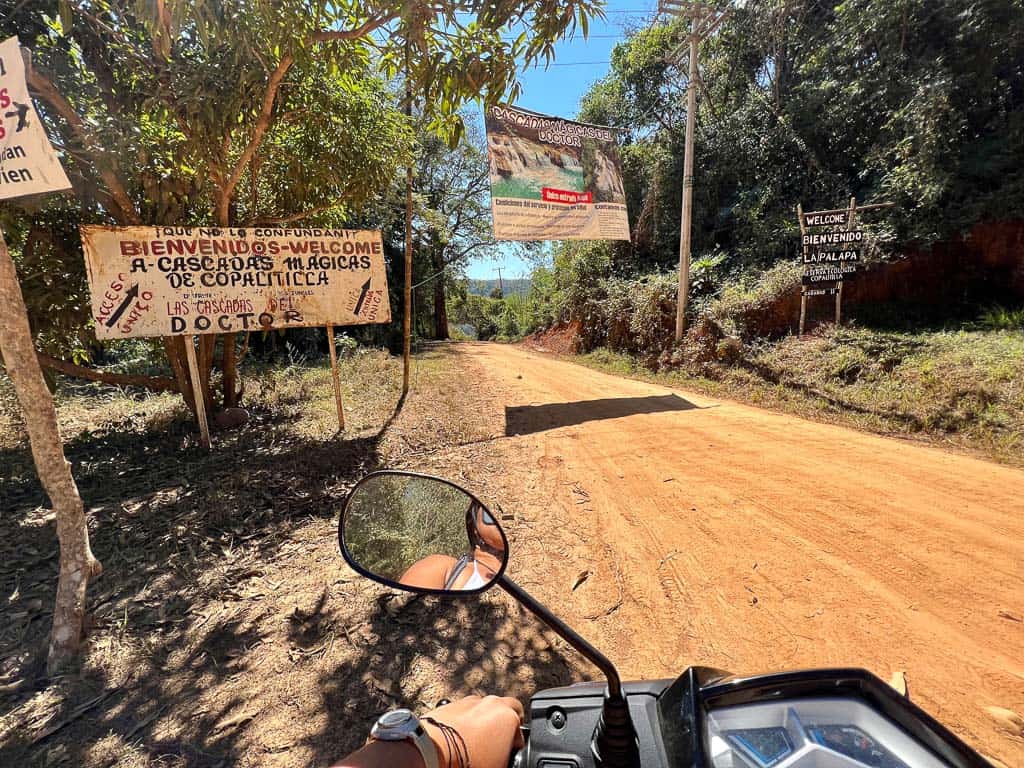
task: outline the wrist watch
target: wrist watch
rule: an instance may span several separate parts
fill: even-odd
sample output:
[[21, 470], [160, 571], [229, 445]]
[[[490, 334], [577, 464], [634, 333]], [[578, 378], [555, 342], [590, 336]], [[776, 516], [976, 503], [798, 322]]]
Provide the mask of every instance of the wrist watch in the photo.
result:
[[407, 709], [395, 709], [380, 716], [371, 730], [370, 741], [385, 741], [389, 742], [404, 741], [409, 741], [418, 749], [424, 761], [425, 768], [439, 768], [438, 752], [434, 743], [422, 726], [417, 716], [411, 711]]

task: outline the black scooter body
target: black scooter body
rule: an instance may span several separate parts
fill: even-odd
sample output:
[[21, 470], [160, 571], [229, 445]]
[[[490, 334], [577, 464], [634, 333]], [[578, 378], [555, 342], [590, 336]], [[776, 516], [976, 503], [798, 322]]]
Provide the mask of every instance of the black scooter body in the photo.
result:
[[[709, 710], [721, 707], [787, 699], [825, 698], [839, 696], [860, 700], [884, 716], [953, 768], [990, 768], [990, 764], [936, 720], [870, 672], [854, 668], [802, 670], [747, 677], [734, 676], [721, 670], [693, 666], [676, 680], [658, 680], [622, 683], [638, 738], [640, 768], [711, 768], [705, 743], [705, 715]], [[585, 683], [543, 691], [532, 698], [530, 708], [530, 736], [520, 762], [521, 768], [598, 768], [591, 750], [592, 735], [602, 708], [606, 689], [602, 683]]]

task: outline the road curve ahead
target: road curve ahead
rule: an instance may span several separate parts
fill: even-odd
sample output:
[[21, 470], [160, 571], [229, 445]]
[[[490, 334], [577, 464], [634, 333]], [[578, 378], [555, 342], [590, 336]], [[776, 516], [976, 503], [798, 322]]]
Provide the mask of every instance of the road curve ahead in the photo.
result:
[[1024, 472], [957, 454], [604, 374], [507, 344], [464, 344], [457, 349], [484, 370], [505, 401], [506, 451], [541, 456], [541, 460], [517, 464], [524, 482], [542, 482], [579, 535], [576, 558], [593, 564], [595, 576], [576, 592], [561, 584], [566, 603], [590, 597], [595, 606], [619, 593], [622, 602], [590, 616], [579, 629], [600, 642], [629, 677], [669, 676], [694, 663], [743, 672], [831, 665], [864, 666], [885, 679], [904, 672], [913, 699], [979, 749], [1011, 766], [1024, 766], [1024, 735], [988, 711], [992, 706], [1024, 713], [1024, 622], [1024, 542]]

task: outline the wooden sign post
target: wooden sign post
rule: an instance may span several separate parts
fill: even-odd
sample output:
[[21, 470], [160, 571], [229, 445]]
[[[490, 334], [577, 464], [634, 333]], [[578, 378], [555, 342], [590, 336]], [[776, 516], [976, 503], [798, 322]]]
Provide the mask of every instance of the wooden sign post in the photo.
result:
[[200, 375], [196, 357], [195, 347], [196, 337], [188, 336], [185, 340], [186, 357], [189, 367], [197, 418], [200, 428], [202, 445], [209, 450], [212, 446], [207, 418], [204, 394], [202, 390]]
[[[848, 208], [804, 213], [801, 202], [797, 206], [802, 245], [801, 256], [804, 266], [802, 281], [799, 332], [802, 336], [806, 329], [807, 301], [809, 297], [827, 295], [835, 297], [835, 324], [840, 325], [842, 321], [842, 306], [845, 278], [857, 274], [862, 257], [862, 246], [865, 241], [865, 233], [858, 227], [857, 216], [865, 211], [892, 207], [893, 203], [877, 203], [859, 206], [855, 196], [850, 198]], [[809, 235], [808, 230], [817, 230]]]
[[[802, 283], [801, 288], [801, 304], [799, 324], [799, 336], [804, 335], [805, 330], [807, 298], [806, 291], [806, 287]], [[806, 234], [806, 229], [802, 207], [802, 203], [798, 203], [797, 207], [797, 211], [801, 234], [801, 242]], [[801, 249], [802, 253], [806, 252], [807, 247], [802, 244]]]
[[329, 353], [339, 425], [339, 432], [344, 432], [345, 428], [345, 420], [339, 372], [338, 367], [333, 325], [328, 324], [327, 330]]
[[[840, 280], [837, 287], [835, 303], [835, 323], [837, 326], [841, 324], [841, 316], [842, 298], [844, 283]], [[854, 227], [857, 209], [856, 196], [850, 198], [849, 212], [847, 218], [847, 231], [851, 231]]]

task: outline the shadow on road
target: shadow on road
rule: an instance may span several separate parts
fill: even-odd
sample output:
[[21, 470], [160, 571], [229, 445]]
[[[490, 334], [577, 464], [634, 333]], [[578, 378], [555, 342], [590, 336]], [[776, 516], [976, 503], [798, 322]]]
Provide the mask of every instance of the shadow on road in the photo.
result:
[[523, 435], [594, 421], [621, 418], [634, 415], [693, 410], [699, 407], [675, 394], [658, 396], [615, 398], [539, 405], [506, 407], [506, 436]]

